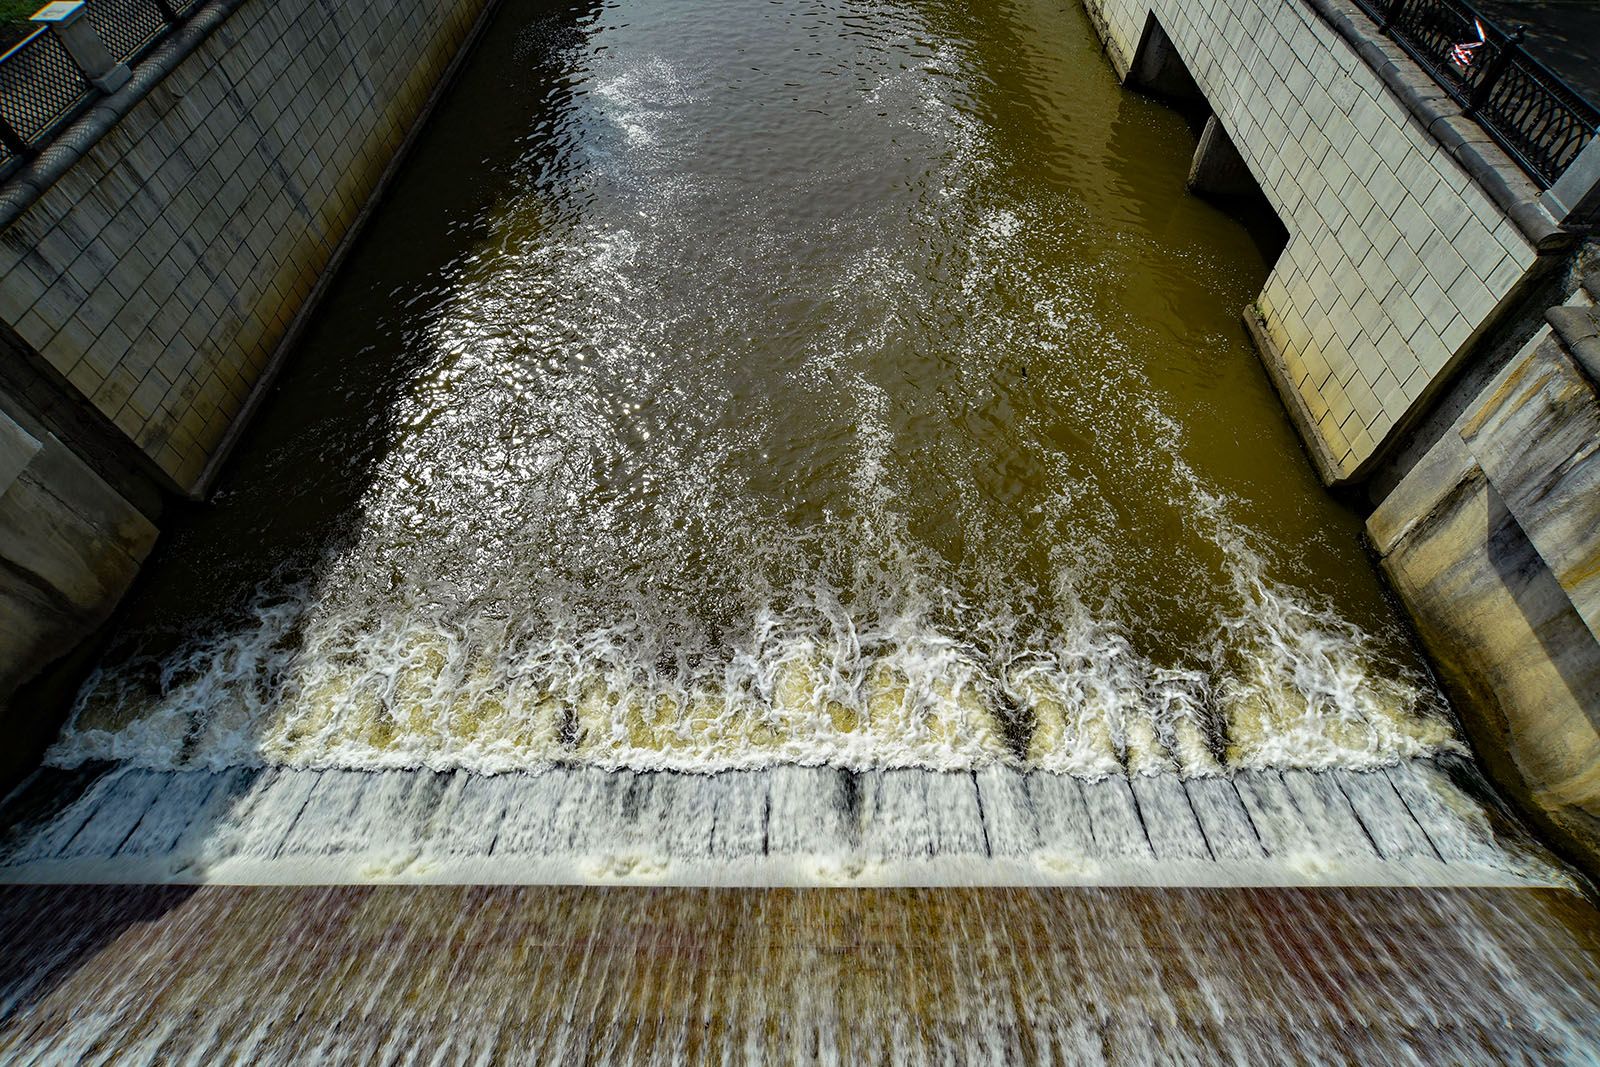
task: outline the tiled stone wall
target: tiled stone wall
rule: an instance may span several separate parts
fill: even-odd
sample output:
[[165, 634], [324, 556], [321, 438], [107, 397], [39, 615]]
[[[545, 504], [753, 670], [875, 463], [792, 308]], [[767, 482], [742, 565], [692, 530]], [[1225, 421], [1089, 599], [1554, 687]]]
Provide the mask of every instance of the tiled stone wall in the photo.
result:
[[1360, 55], [1303, 0], [1085, 0], [1119, 72], [1129, 70], [1152, 10], [1291, 235], [1257, 302], [1269, 361], [1328, 481], [1348, 480], [1435, 390], [1533, 266], [1538, 255], [1531, 241]]
[[177, 489], [192, 491], [295, 315], [483, 8], [486, 0], [247, 0], [0, 235], [0, 317], [134, 442]]

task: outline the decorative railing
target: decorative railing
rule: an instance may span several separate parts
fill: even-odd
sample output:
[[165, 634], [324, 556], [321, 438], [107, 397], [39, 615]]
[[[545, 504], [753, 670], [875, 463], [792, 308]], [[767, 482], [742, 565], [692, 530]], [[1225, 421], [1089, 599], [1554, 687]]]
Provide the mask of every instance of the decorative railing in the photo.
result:
[[[0, 57], [0, 176], [4, 176], [43, 147], [57, 131], [83, 111], [100, 93], [93, 80], [101, 71], [87, 69], [68, 43], [69, 35], [54, 27], [42, 26]], [[161, 39], [191, 16], [204, 0], [86, 0], [85, 22], [114, 64], [123, 65], [136, 61]], [[81, 37], [83, 28], [71, 31]]]
[[1541, 187], [1549, 188], [1600, 130], [1600, 110], [1522, 48], [1523, 27], [1508, 32], [1461, 0], [1355, 0], [1399, 46], [1432, 76]]

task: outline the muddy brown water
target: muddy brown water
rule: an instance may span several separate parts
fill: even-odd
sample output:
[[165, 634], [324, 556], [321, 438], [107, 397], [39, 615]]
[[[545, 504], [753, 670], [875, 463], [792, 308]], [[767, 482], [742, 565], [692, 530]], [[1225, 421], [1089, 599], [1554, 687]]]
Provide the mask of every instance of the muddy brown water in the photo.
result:
[[1075, 4], [816, 3], [671, 5], [508, 3], [357, 249], [214, 502], [172, 528], [51, 762], [109, 758], [152, 767], [269, 764], [518, 771], [561, 762], [706, 771], [779, 762], [968, 768], [997, 760], [1093, 775], [1124, 766], [1367, 766], [1451, 747], [1443, 707], [1360, 546], [1358, 519], [1319, 488], [1239, 322], [1266, 271], [1262, 233], [1181, 190], [1194, 133], [1188, 120], [1118, 87]]
[[[1076, 3], [812, 0], [575, 4], [506, 0], [329, 292], [213, 501], [174, 518], [47, 764], [0, 819], [0, 880], [217, 881], [712, 881], [746, 888], [547, 886], [14, 886], [0, 890], [0, 1054], [32, 1062], [314, 1059], [587, 1062], [1584, 1062], [1597, 1034], [1595, 911], [1475, 784], [1446, 708], [1361, 547], [1359, 519], [1319, 487], [1238, 320], [1274, 255], [1272, 232], [1184, 194], [1192, 121], [1118, 87]], [[924, 888], [796, 888], [836, 882]]]

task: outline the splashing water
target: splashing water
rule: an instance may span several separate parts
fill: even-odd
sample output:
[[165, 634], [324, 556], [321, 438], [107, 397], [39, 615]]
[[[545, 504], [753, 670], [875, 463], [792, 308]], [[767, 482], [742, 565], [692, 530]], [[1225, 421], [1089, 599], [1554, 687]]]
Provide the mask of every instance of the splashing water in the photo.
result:
[[[965, 769], [999, 763], [1080, 775], [1379, 765], [1456, 747], [1443, 706], [1385, 606], [1344, 516], [1315, 489], [1231, 317], [1255, 283], [1241, 237], [1191, 201], [1167, 208], [1178, 222], [1132, 224], [1107, 212], [1104, 186], [1140, 201], [1127, 161], [1075, 178], [1095, 138], [1062, 144], [1048, 125], [1067, 99], [1107, 144], [1130, 119], [1103, 70], [1041, 76], [1036, 56], [998, 65], [960, 11], [899, 5], [863, 26], [849, 3], [706, 15], [690, 30], [663, 13], [601, 9], [559, 32], [531, 22], [520, 47], [563, 92], [513, 91], [493, 113], [526, 131], [483, 202], [426, 191], [452, 235], [393, 254], [399, 282], [377, 327], [361, 293], [336, 293], [279, 406], [306, 405], [307, 432], [268, 437], [248, 451], [215, 520], [239, 546], [290, 525], [269, 553], [219, 565], [209, 609], [150, 598], [85, 685], [50, 763], [110, 759], [150, 768], [288, 767], [525, 770], [557, 764], [711, 772], [776, 764]], [[317, 403], [316, 391], [379, 363], [386, 388]], [[1266, 490], [1233, 461], [1242, 450], [1287, 473]], [[180, 546], [158, 568], [204, 570], [208, 556]], [[371, 252], [349, 269], [382, 275]]]

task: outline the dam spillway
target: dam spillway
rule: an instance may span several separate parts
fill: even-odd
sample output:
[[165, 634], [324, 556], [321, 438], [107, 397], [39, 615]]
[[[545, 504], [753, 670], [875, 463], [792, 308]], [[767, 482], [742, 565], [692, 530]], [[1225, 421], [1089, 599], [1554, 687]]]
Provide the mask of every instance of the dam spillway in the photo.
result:
[[1067, 885], [1310, 885], [1575, 886], [1574, 880], [1475, 791], [1469, 767], [1420, 762], [1364, 772], [1253, 771], [1185, 780], [1172, 774], [1091, 779], [998, 767], [960, 774], [911, 769], [865, 772], [788, 765], [713, 775], [568, 769], [485, 777], [465, 772], [237, 770], [215, 773], [100, 769], [87, 777], [46, 773], [14, 800], [12, 829], [0, 846], [0, 881], [288, 883], [403, 882], [772, 886]]
[[[706, 773], [779, 764], [974, 770], [993, 763], [1078, 774], [1372, 766], [1459, 750], [1437, 691], [1362, 553], [1356, 519], [1317, 487], [1235, 317], [1264, 265], [1252, 233], [1204, 202], [1174, 197], [1148, 156], [1189, 136], [1181, 117], [1114, 89], [1080, 14], [1023, 10], [992, 23], [935, 5], [860, 16], [847, 8], [709, 12], [702, 19], [535, 5], [512, 20], [455, 91], [462, 120], [414, 158], [388, 203], [396, 226], [369, 234], [215, 503], [170, 536], [81, 692], [50, 765], [109, 759], [152, 769], [245, 766], [514, 772], [561, 764]], [[1024, 26], [1049, 32], [1010, 55]]]
[[1184, 116], [1117, 89], [1082, 10], [1041, 3], [561, 4], [505, 0], [341, 272], [215, 496], [172, 525], [82, 683], [45, 765], [7, 801], [0, 865], [0, 927], [37, 962], [0, 972], [0, 1049], [41, 1060], [257, 1058], [929, 1061], [1359, 1058], [1580, 1060], [1593, 1051], [1597, 928], [1580, 880], [1521, 829], [1479, 777], [1441, 694], [1360, 545], [1358, 517], [1320, 488], [1237, 319], [1276, 251], [1270, 219], [1239, 220], [1180, 191], [1194, 137]]
[[[395, 886], [227, 887], [32, 887], [0, 896], [0, 931], [35, 960], [29, 982], [0, 969], [0, 1004], [11, 1014], [0, 1052], [41, 1060], [93, 1062], [116, 1048], [121, 1062], [169, 1062], [188, 1052], [211, 1060], [441, 1062], [1110, 1064], [1164, 1062], [1584, 1062], [1592, 1011], [1595, 943], [1575, 897], [1554, 891], [1344, 889], [1322, 890], [1095, 889], [1069, 892], [1022, 889], [773, 890], [438, 887], [422, 893]], [[37, 910], [44, 904], [72, 926], [41, 924]]]

